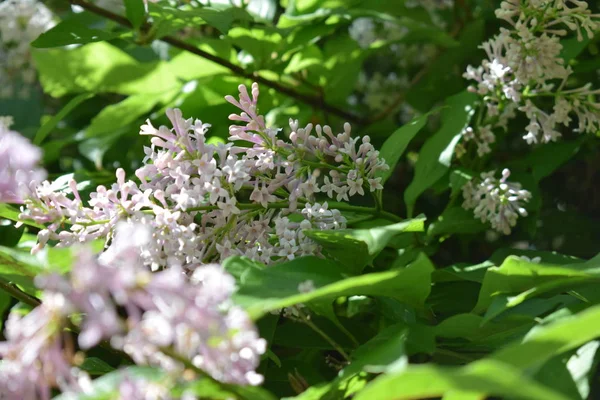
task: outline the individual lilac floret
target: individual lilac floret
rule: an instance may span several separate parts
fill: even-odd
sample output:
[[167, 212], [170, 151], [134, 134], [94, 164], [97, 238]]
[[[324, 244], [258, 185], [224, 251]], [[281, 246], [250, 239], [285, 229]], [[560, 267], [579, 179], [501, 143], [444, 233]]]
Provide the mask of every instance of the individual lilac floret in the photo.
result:
[[[141, 255], [151, 239], [151, 232], [147, 226], [122, 223], [117, 227], [117, 232], [110, 247], [98, 257], [86, 252], [81, 253], [75, 263], [69, 281], [56, 275], [37, 280], [48, 291], [62, 293], [73, 309], [83, 313], [79, 344], [84, 350], [96, 345], [103, 339], [111, 339], [111, 345], [128, 353], [137, 364], [158, 365], [171, 372], [181, 372], [186, 366], [176, 358], [170, 357], [173, 353], [202, 369], [221, 382], [256, 385], [262, 383], [262, 376], [255, 372], [262, 354], [266, 351], [266, 342], [260, 338], [254, 324], [242, 309], [232, 304], [230, 298], [235, 289], [235, 280], [218, 265], [208, 265], [196, 268], [189, 278], [178, 265], [153, 274], [144, 264]], [[126, 319], [120, 315], [118, 309], [125, 310]]]
[[64, 343], [70, 340], [67, 334], [63, 332], [67, 315], [72, 310], [67, 299], [62, 294], [46, 292], [43, 296], [44, 302], [25, 316], [21, 316], [17, 313], [11, 313], [6, 324], [5, 335], [6, 341], [0, 343], [0, 398], [10, 400], [27, 400], [50, 399], [52, 389], [57, 388], [64, 392], [81, 392], [90, 388], [90, 380], [87, 374], [72, 366], [73, 353], [65, 349]]
[[474, 209], [474, 216], [484, 222], [490, 221], [492, 227], [497, 231], [507, 235], [511, 233], [511, 227], [514, 227], [519, 216], [524, 217], [528, 214], [522, 203], [527, 203], [531, 197], [531, 193], [523, 189], [520, 184], [506, 181], [510, 177], [510, 172], [507, 168], [502, 171], [502, 178], [499, 180], [494, 177], [495, 171], [484, 173], [481, 174], [481, 180], [470, 181], [462, 187], [464, 197], [463, 208], [468, 209]]
[[23, 203], [23, 198], [28, 192], [27, 188], [32, 182], [36, 184], [42, 181], [46, 176], [45, 171], [38, 166], [42, 156], [41, 150], [37, 147], [31, 144], [29, 140], [25, 138], [15, 131], [9, 130], [12, 123], [12, 117], [0, 117], [0, 203]]

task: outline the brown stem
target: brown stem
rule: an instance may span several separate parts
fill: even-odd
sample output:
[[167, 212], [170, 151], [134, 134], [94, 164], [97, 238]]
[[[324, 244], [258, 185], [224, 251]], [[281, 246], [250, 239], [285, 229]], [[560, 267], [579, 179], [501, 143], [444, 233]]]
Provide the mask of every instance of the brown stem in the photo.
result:
[[15, 285], [5, 280], [0, 278], [0, 289], [21, 302], [33, 307], [36, 307], [41, 304], [41, 301], [35, 297], [28, 294], [20, 289]]
[[[229, 61], [202, 50], [193, 45], [178, 39], [172, 36], [163, 36], [160, 40], [180, 49], [188, 51], [222, 66], [228, 69], [234, 74], [251, 80], [277, 90], [279, 92], [312, 106], [316, 105], [320, 105], [322, 110], [338, 116], [352, 122], [363, 124], [367, 122], [364, 119], [349, 112], [321, 100], [319, 96], [314, 96], [301, 93], [291, 88], [261, 76], [253, 72], [248, 72], [243, 68]], [[118, 23], [128, 28], [132, 28], [132, 24], [124, 17], [90, 3], [86, 0], [70, 0], [71, 4], [79, 6], [88, 11]], [[145, 32], [150, 31], [151, 25], [146, 24], [142, 27]]]

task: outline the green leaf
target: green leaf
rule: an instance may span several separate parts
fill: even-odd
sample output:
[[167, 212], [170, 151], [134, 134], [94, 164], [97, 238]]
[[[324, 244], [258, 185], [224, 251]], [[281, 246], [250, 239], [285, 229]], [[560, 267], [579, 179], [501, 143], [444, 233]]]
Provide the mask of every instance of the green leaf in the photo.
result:
[[40, 127], [35, 136], [33, 141], [35, 145], [40, 145], [49, 134], [55, 129], [59, 122], [63, 120], [67, 115], [83, 102], [94, 96], [91, 94], [83, 93], [73, 98], [55, 115], [47, 121], [44, 125]]
[[431, 224], [428, 229], [428, 236], [435, 236], [451, 234], [470, 234], [482, 232], [487, 229], [487, 226], [478, 219], [475, 218], [471, 210], [466, 210], [459, 206], [447, 209], [440, 216], [437, 221]]
[[240, 386], [236, 385], [219, 383], [209, 378], [203, 377], [194, 381], [180, 390], [177, 391], [179, 396], [173, 398], [180, 398], [181, 394], [186, 393], [190, 393], [196, 396], [200, 399], [223, 400], [235, 399], [246, 400], [276, 400], [276, 398], [268, 391], [260, 387], [252, 386]]
[[483, 325], [483, 317], [475, 314], [467, 313], [462, 314], [456, 314], [444, 320], [435, 327], [435, 336], [443, 338], [463, 338], [475, 342], [482, 341], [490, 337], [496, 336], [504, 332], [512, 332], [524, 325], [531, 326], [531, 324], [520, 321], [493, 321]]
[[235, 22], [245, 22], [253, 20], [252, 16], [245, 10], [239, 7], [215, 8], [205, 7], [190, 9], [179, 9], [159, 4], [149, 3], [149, 14], [152, 18], [154, 22], [156, 39], [187, 27], [196, 27], [200, 25], [207, 24], [215, 28], [226, 35]]
[[425, 142], [420, 152], [415, 168], [415, 174], [413, 180], [404, 193], [404, 199], [407, 205], [407, 212], [410, 217], [413, 213], [414, 205], [418, 197], [427, 189], [433, 185], [446, 174], [450, 166], [455, 147], [463, 129], [467, 127], [474, 112], [474, 106], [477, 96], [469, 92], [465, 91], [447, 99], [445, 108], [442, 112], [441, 129]]
[[108, 364], [102, 360], [96, 357], [87, 357], [80, 366], [78, 367], [87, 372], [91, 375], [103, 375], [110, 372], [116, 370]]
[[0, 290], [0, 329], [4, 328], [3, 327], [4, 319], [5, 321], [4, 315], [10, 306], [12, 300], [10, 295], [4, 291]]
[[560, 55], [566, 63], [567, 64], [581, 54], [586, 48], [590, 43], [590, 38], [586, 36], [583, 40], [579, 40], [575, 37], [570, 38], [561, 40], [561, 44], [563, 47]]
[[0, 218], [0, 245], [8, 247], [15, 247], [19, 242], [25, 230], [23, 226], [17, 228], [10, 220]]
[[328, 70], [323, 74], [326, 80], [326, 84], [323, 90], [326, 95], [327, 102], [344, 102], [354, 89], [353, 85], [347, 84], [350, 82], [356, 82], [361, 71], [363, 62], [369, 53], [361, 49], [355, 41], [349, 37], [345, 36], [333, 36], [326, 42], [323, 50], [325, 63], [324, 61], [323, 66]]
[[393, 237], [405, 232], [423, 232], [425, 217], [420, 217], [395, 224], [366, 229], [350, 229], [325, 231], [317, 230], [312, 230], [304, 231], [305, 235], [321, 245], [324, 252], [336, 259], [346, 266], [351, 273], [358, 273], [376, 257], [385, 247]]
[[115, 132], [119, 128], [131, 124], [143, 116], [147, 115], [162, 99], [158, 96], [149, 96], [144, 94], [130, 96], [121, 102], [104, 107], [97, 116], [93, 118], [90, 125], [85, 132], [85, 137], [89, 138], [111, 134]]
[[[239, 283], [239, 290], [234, 297], [235, 301], [246, 308], [253, 318], [258, 318], [270, 311], [297, 304], [328, 300], [332, 301], [338, 297], [356, 295], [387, 296], [418, 308], [423, 308], [431, 289], [431, 273], [434, 269], [430, 260], [421, 253], [418, 258], [404, 269], [379, 273], [373, 273], [344, 279], [342, 267], [329, 261], [313, 257], [304, 257], [265, 269], [257, 269], [255, 264], [236, 257], [226, 260], [224, 266], [226, 270], [235, 269], [240, 276]], [[316, 289], [307, 293], [300, 293], [297, 285], [311, 279]], [[248, 263], [248, 269], [240, 274], [239, 263]]]
[[39, 265], [36, 259], [32, 256], [19, 250], [5, 247], [0, 247], [0, 277], [1, 277], [8, 281], [16, 283], [29, 289], [34, 289], [33, 280], [37, 275], [44, 271]]
[[45, 228], [43, 225], [36, 223], [30, 220], [26, 220], [20, 221], [18, 217], [20, 213], [19, 210], [12, 206], [11, 205], [2, 203], [0, 206], [0, 217], [16, 222], [21, 222], [25, 225], [35, 227], [41, 229]]
[[[373, 338], [356, 349], [352, 355], [352, 359], [349, 365], [342, 370], [335, 379], [326, 385], [318, 386], [313, 386], [299, 396], [287, 398], [288, 399], [303, 400], [315, 400], [335, 398], [335, 394], [337, 394], [348, 386], [349, 382], [363, 372], [370, 373], [375, 373], [394, 372], [404, 369], [408, 364], [408, 359], [405, 353], [405, 343], [407, 336], [407, 330], [405, 326], [393, 325], [383, 330]], [[356, 387], [353, 391], [360, 389]], [[346, 396], [350, 394], [346, 391]]]
[[586, 399], [590, 396], [592, 375], [598, 363], [597, 357], [600, 346], [600, 342], [596, 340], [587, 343], [581, 347], [570, 357], [566, 363], [566, 367], [572, 378], [582, 399]]
[[74, 49], [66, 49], [34, 50], [32, 54], [40, 76], [40, 81], [45, 91], [53, 97], [60, 97], [69, 93], [96, 93], [109, 92], [127, 95], [144, 93], [152, 96], [182, 87], [177, 77], [170, 72], [166, 62], [139, 63], [132, 57], [116, 47], [104, 42], [90, 44]]
[[399, 324], [390, 326], [380, 332], [373, 338], [356, 349], [352, 355], [352, 360], [350, 364], [340, 372], [340, 378], [347, 378], [362, 371], [376, 374], [383, 373], [396, 372], [405, 368], [408, 364], [408, 359], [405, 353], [405, 343], [407, 339], [408, 331], [405, 324]]
[[312, 67], [321, 67], [324, 61], [323, 55], [321, 49], [315, 45], [311, 45], [304, 48], [300, 51], [294, 54], [291, 58], [289, 62], [284, 71], [285, 74], [290, 74], [303, 71], [308, 69]]
[[584, 400], [589, 398], [590, 394], [590, 375], [593, 371], [595, 362], [595, 358], [599, 345], [598, 341], [592, 341], [579, 348], [577, 352], [569, 356], [565, 354], [554, 357], [543, 365], [535, 374], [535, 379], [539, 382], [557, 390], [574, 399]]
[[475, 392], [485, 395], [501, 396], [513, 399], [534, 400], [569, 400], [566, 396], [547, 388], [526, 377], [518, 370], [508, 365], [492, 360], [481, 360], [460, 368], [442, 367], [427, 365], [419, 365], [411, 366], [402, 372], [383, 375], [374, 380], [355, 396], [353, 400], [411, 400], [419, 398], [427, 398], [440, 397], [447, 393], [457, 391], [471, 393]]
[[445, 393], [442, 399], [443, 400], [481, 400], [481, 394], [476, 392], [460, 391], [452, 391]]
[[47, 48], [60, 47], [73, 44], [84, 44], [111, 40], [118, 37], [123, 36], [123, 33], [111, 32], [104, 30], [93, 29], [89, 28], [77, 18], [69, 18], [59, 23], [55, 26], [41, 35], [30, 44], [35, 48]]
[[122, 381], [127, 378], [132, 379], [143, 379], [152, 382], [156, 382], [166, 379], [165, 374], [163, 370], [151, 367], [144, 367], [134, 366], [116, 370], [100, 377], [92, 381], [91, 388], [87, 394], [83, 393], [74, 393], [72, 392], [59, 395], [53, 398], [55, 400], [109, 400], [114, 399], [118, 391], [119, 386]]
[[484, 311], [492, 304], [495, 295], [522, 294], [513, 300], [513, 304], [518, 304], [527, 298], [531, 297], [530, 292], [521, 294], [525, 292], [530, 291], [542, 293], [555, 287], [570, 283], [577, 284], [587, 281], [593, 282], [598, 279], [600, 266], [600, 255], [587, 262], [564, 265], [558, 265], [530, 262], [514, 256], [509, 256], [500, 267], [491, 267], [487, 269], [477, 303], [473, 311], [478, 314]]
[[135, 29], [139, 29], [145, 19], [145, 14], [146, 12], [143, 0], [124, 0], [126, 15], [128, 19], [132, 24]]
[[539, 326], [530, 331], [523, 341], [517, 342], [498, 351], [491, 356], [493, 359], [523, 370], [535, 371], [544, 363], [553, 357], [577, 348], [600, 336], [600, 304], [589, 308], [573, 316], [561, 319], [544, 326]]
[[551, 174], [558, 168], [572, 158], [579, 150], [583, 142], [586, 138], [582, 137], [575, 140], [567, 141], [562, 141], [559, 143], [549, 143], [539, 147], [530, 152], [524, 157], [520, 159], [514, 160], [508, 163], [507, 167], [513, 169], [525, 169], [531, 172], [536, 183]]
[[475, 174], [471, 171], [465, 169], [459, 168], [454, 170], [450, 173], [450, 178], [451, 198], [454, 198], [458, 196], [462, 193], [462, 187], [468, 182], [472, 179]]
[[413, 120], [398, 129], [387, 138], [380, 150], [380, 157], [384, 159], [389, 167], [389, 170], [377, 172], [377, 177], [382, 177], [382, 186], [389, 179], [402, 155], [410, 142], [426, 124], [429, 116], [437, 111], [432, 111]]
[[[232, 44], [240, 48], [252, 57], [253, 66], [258, 69], [265, 68], [273, 61], [273, 54], [277, 54], [283, 38], [281, 34], [275, 28], [255, 28], [249, 29], [237, 27], [230, 30], [228, 36], [231, 40]], [[274, 62], [280, 62], [277, 57]]]
[[[231, 72], [229, 69], [197, 55], [184, 51], [173, 57], [169, 63], [169, 69], [173, 74], [186, 81], [222, 74], [227, 76]], [[204, 39], [202, 43], [198, 45], [198, 48], [209, 53], [217, 56], [226, 60], [230, 60], [234, 52], [231, 45], [228, 41], [213, 39]], [[218, 95], [224, 100], [223, 92]]]

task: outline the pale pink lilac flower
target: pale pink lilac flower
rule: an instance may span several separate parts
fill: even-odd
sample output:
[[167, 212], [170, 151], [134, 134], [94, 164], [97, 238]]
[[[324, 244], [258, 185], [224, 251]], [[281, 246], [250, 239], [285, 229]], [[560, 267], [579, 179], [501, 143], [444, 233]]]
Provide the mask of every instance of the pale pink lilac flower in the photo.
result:
[[[109, 338], [112, 346], [129, 354], [137, 364], [157, 365], [170, 372], [184, 371], [185, 365], [162, 350], [169, 349], [222, 382], [255, 385], [262, 382], [262, 377], [255, 372], [266, 346], [247, 314], [229, 299], [235, 290], [235, 280], [218, 265], [206, 265], [195, 269], [189, 278], [181, 267], [173, 266], [163, 271], [153, 273], [143, 264], [142, 249], [153, 239], [147, 226], [121, 222], [110, 247], [98, 257], [84, 251], [79, 254], [69, 278], [53, 275], [38, 279], [37, 283], [47, 291], [65, 299], [65, 310], [83, 312], [78, 342], [82, 349], [88, 349]], [[119, 313], [118, 309], [124, 310], [126, 317]]]
[[0, 202], [9, 203], [22, 203], [24, 198], [28, 195], [28, 188], [33, 182], [34, 186], [46, 178], [46, 172], [38, 166], [41, 160], [42, 154], [41, 150], [27, 139], [16, 132], [11, 130], [12, 118], [8, 117], [0, 117]]
[[[117, 170], [117, 182], [109, 188], [99, 186], [86, 205], [79, 196], [75, 182], [70, 185], [70, 194], [64, 191], [54, 191], [48, 182], [33, 188], [33, 194], [26, 200], [21, 217], [46, 225], [38, 236], [37, 252], [48, 240], [57, 240], [60, 247], [102, 238], [109, 242], [118, 221], [136, 222], [148, 226], [152, 238], [142, 253], [143, 263], [156, 270], [168, 265], [184, 267], [218, 262], [231, 255], [244, 255], [267, 264], [306, 255], [319, 255], [321, 248], [301, 233], [305, 229], [336, 229], [345, 227], [345, 218], [336, 210], [330, 210], [326, 202], [317, 202], [317, 196], [340, 200], [382, 189], [381, 180], [376, 174], [388, 168], [367, 137], [352, 137], [350, 124], [345, 124], [343, 132], [335, 134], [329, 126], [311, 125], [300, 127], [298, 121], [290, 120], [289, 140], [284, 139], [278, 129], [268, 127], [258, 109], [259, 88], [255, 83], [249, 92], [243, 85], [239, 87], [239, 100], [227, 95], [227, 100], [240, 109], [239, 114], [232, 114], [229, 119], [242, 124], [230, 125], [230, 143], [213, 145], [206, 142], [206, 134], [210, 126], [200, 120], [184, 119], [179, 109], [166, 111], [172, 127], [154, 127], [150, 121], [141, 127], [140, 134], [151, 136], [151, 147], [145, 149], [144, 165], [135, 172], [140, 184], [127, 179], [122, 169]], [[303, 216], [302, 209], [317, 209], [301, 222], [292, 222], [291, 214]]]
[[72, 365], [73, 354], [66, 349], [63, 342], [71, 339], [63, 330], [68, 313], [73, 311], [67, 298], [59, 293], [45, 292], [43, 298], [44, 302], [26, 315], [21, 317], [18, 313], [11, 313], [6, 323], [4, 335], [7, 340], [0, 343], [0, 398], [10, 400], [26, 400], [51, 399], [51, 389], [57, 388], [64, 392], [82, 392], [90, 389], [91, 382], [87, 374]]

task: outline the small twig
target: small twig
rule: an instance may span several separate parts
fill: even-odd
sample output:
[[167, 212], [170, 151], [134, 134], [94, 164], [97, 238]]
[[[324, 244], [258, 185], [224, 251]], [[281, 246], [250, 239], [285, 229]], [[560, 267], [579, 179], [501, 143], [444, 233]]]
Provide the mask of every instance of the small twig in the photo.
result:
[[1, 278], [0, 279], [0, 289], [4, 291], [16, 299], [24, 303], [33, 307], [36, 307], [41, 304], [41, 301], [35, 297], [28, 294], [20, 289], [15, 285]]
[[[364, 119], [336, 106], [323, 102], [320, 97], [303, 94], [293, 89], [261, 76], [255, 73], [246, 71], [245, 69], [227, 60], [221, 58], [205, 51], [193, 45], [178, 39], [172, 36], [165, 36], [158, 39], [173, 46], [197, 55], [229, 69], [234, 74], [254, 81], [274, 89], [281, 93], [296, 99], [311, 106], [320, 105], [323, 111], [333, 114], [352, 122], [363, 124], [366, 122]], [[88, 11], [113, 21], [125, 27], [132, 28], [132, 25], [127, 18], [97, 6], [85, 0], [70, 0], [71, 4], [79, 6]], [[149, 24], [144, 24], [141, 29], [149, 32], [153, 26]]]
[[309, 315], [305, 314], [300, 308], [297, 308], [297, 311], [300, 317], [300, 321], [304, 323], [308, 326], [334, 347], [339, 354], [344, 357], [345, 360], [349, 362], [350, 361], [350, 357], [340, 345], [336, 342], [328, 335], [314, 324], [311, 320]]

